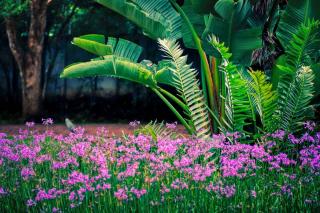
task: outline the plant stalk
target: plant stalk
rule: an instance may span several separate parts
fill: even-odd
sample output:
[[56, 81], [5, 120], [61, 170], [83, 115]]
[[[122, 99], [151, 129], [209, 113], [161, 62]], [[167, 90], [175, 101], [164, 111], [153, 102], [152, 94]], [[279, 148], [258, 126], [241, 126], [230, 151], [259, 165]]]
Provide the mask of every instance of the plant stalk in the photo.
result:
[[151, 88], [151, 90], [155, 92], [159, 97], [170, 109], [176, 116], [178, 119], [186, 129], [187, 130], [189, 134], [194, 134], [194, 131], [193, 130], [188, 124], [182, 116], [168, 100], [155, 88]]
[[202, 47], [202, 43], [194, 27], [185, 13], [181, 7], [177, 4], [175, 0], [169, 0], [172, 4], [180, 14], [183, 20], [184, 20], [188, 27], [191, 32], [193, 40], [197, 49], [199, 53], [202, 66], [207, 86], [207, 91], [202, 91], [204, 94], [208, 92], [209, 105], [212, 110], [214, 110], [214, 98], [213, 87], [214, 87], [209, 65], [208, 61], [207, 56]]

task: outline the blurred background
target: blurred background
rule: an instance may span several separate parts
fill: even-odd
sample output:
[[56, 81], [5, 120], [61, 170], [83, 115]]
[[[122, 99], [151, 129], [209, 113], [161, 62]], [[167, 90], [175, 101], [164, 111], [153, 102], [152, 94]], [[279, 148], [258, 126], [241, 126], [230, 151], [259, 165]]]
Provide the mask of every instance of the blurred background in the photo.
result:
[[[54, 0], [47, 5], [46, 26], [44, 33], [43, 50], [41, 54], [42, 63], [41, 67], [40, 84], [41, 98], [38, 103], [40, 107], [36, 113], [29, 114], [23, 111], [21, 75], [19, 71], [19, 64], [13, 53], [9, 38], [12, 26], [15, 39], [19, 41], [22, 50], [28, 51], [30, 28], [30, 8], [23, 5], [24, 1], [0, 0], [1, 15], [0, 20], [0, 123], [21, 123], [27, 120], [39, 120], [43, 117], [52, 117], [56, 122], [61, 122], [67, 117], [78, 122], [116, 122], [125, 123], [132, 120], [148, 121], [153, 120], [159, 120], [175, 121], [174, 116], [156, 96], [145, 87], [123, 80], [111, 78], [60, 79], [59, 75], [64, 67], [75, 62], [86, 61], [93, 56], [72, 45], [71, 42], [73, 37], [85, 34], [103, 34], [108, 36], [125, 38], [142, 46], [144, 50], [140, 59], [147, 59], [156, 62], [161, 56], [156, 43], [142, 34], [138, 27], [116, 13], [88, 0]], [[192, 52], [187, 52], [197, 67], [197, 59]]]
[[[66, 117], [78, 123], [127, 123], [133, 120], [148, 122], [152, 120], [172, 122], [176, 120], [174, 116], [160, 99], [146, 88], [128, 81], [111, 78], [106, 78], [60, 79], [59, 76], [64, 67], [76, 62], [85, 61], [95, 57], [71, 44], [73, 37], [88, 34], [97, 34], [130, 40], [142, 46], [144, 50], [140, 58], [156, 62], [163, 57], [158, 49], [157, 42], [143, 35], [140, 29], [126, 19], [112, 11], [92, 1], [86, 0], [33, 0], [33, 7], [29, 5], [30, 0], [0, 0], [0, 124], [20, 124], [28, 120], [41, 121], [41, 118], [51, 117], [57, 122], [63, 122]], [[255, 13], [262, 16], [270, 5], [267, 0], [254, 1], [256, 6]], [[199, 60], [196, 53], [189, 49], [185, 49], [189, 62], [192, 62], [195, 69], [199, 67]], [[282, 0], [280, 6], [286, 5], [288, 1]], [[320, 114], [318, 109], [316, 113], [318, 120]], [[263, 64], [264, 68], [268, 66], [268, 62]], [[258, 66], [253, 69], [264, 69]], [[271, 58], [266, 56], [266, 62]]]

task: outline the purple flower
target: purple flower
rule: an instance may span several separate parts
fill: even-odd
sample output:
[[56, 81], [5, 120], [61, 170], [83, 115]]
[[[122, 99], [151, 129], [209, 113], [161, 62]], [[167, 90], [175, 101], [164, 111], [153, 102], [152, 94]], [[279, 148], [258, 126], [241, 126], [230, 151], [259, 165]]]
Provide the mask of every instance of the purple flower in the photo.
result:
[[31, 128], [35, 126], [35, 123], [33, 122], [26, 122], [26, 124], [25, 125], [29, 128]]
[[53, 119], [52, 118], [48, 118], [44, 119], [43, 117], [42, 122], [42, 124], [46, 126], [52, 125], [53, 123]]
[[0, 187], [0, 196], [8, 194], [3, 187]]
[[140, 125], [140, 121], [134, 120], [135, 121], [131, 121], [129, 124], [129, 126], [133, 127], [134, 128]]
[[173, 122], [175, 123], [166, 123], [166, 128], [171, 129], [175, 129], [177, 126], [177, 122]]
[[24, 180], [28, 180], [29, 179], [33, 176], [35, 176], [35, 172], [34, 172], [33, 168], [23, 167], [21, 171], [21, 175]]
[[120, 200], [126, 200], [128, 199], [127, 190], [124, 188], [119, 188], [114, 194], [117, 199]]
[[54, 213], [61, 212], [61, 210], [59, 208], [53, 207], [52, 212]]
[[29, 207], [37, 205], [36, 204], [36, 202], [31, 199], [27, 200], [26, 205]]
[[282, 195], [283, 194], [290, 196], [292, 195], [292, 193], [291, 186], [289, 185], [283, 185], [281, 188]]
[[283, 140], [285, 135], [285, 131], [281, 130], [277, 130], [277, 131], [270, 135], [275, 139]]
[[306, 130], [313, 131], [314, 130], [316, 126], [315, 122], [311, 121], [307, 121], [304, 123], [304, 127]]
[[251, 195], [253, 198], [257, 198], [255, 197], [257, 196], [256, 191], [252, 190], [251, 191]]
[[142, 195], [146, 194], [147, 190], [146, 192], [146, 189], [141, 189], [141, 190], [133, 188], [132, 187], [130, 191], [134, 194], [135, 194], [135, 196], [139, 199]]
[[6, 138], [7, 134], [5, 133], [1, 133], [0, 131], [0, 139], [2, 139]]

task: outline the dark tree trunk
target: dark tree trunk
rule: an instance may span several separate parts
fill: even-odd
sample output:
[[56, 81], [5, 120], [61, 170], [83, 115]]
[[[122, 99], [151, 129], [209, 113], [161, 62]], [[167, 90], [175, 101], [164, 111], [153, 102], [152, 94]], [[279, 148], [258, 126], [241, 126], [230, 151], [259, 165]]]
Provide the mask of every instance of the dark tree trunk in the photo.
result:
[[27, 46], [26, 50], [23, 50], [18, 38], [15, 24], [15, 20], [11, 17], [5, 19], [6, 25], [6, 31], [8, 36], [9, 44], [12, 53], [18, 66], [21, 79], [22, 99], [22, 113], [24, 118], [30, 118], [40, 116], [42, 104], [41, 93], [41, 77], [42, 59], [43, 43], [46, 25], [46, 18], [48, 2], [47, 0], [30, 0], [30, 24], [28, 34]]

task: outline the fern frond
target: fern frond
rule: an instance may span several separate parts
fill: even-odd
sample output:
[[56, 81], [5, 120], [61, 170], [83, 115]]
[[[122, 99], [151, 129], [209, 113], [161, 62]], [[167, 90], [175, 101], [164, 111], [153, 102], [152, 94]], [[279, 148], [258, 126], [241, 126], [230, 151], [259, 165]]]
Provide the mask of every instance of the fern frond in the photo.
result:
[[286, 88], [286, 92], [282, 93], [283, 97], [280, 97], [278, 103], [277, 115], [278, 119], [277, 127], [284, 130], [294, 132], [299, 131], [302, 123], [306, 118], [312, 116], [313, 108], [310, 104], [313, 97], [314, 91], [314, 75], [310, 67], [301, 67], [298, 71], [294, 80], [290, 83], [288, 88]]
[[273, 73], [272, 79], [274, 88], [278, 88], [278, 80], [280, 85], [281, 80], [283, 84], [287, 84], [283, 86], [287, 87], [290, 82], [294, 79], [296, 71], [302, 66], [311, 66], [313, 63], [312, 59], [314, 54], [319, 47], [320, 41], [320, 21], [308, 20], [306, 24], [301, 24], [297, 31], [297, 33], [292, 35], [292, 39], [288, 42], [290, 43], [286, 46], [286, 53], [283, 60], [279, 60]]
[[315, 48], [314, 43], [319, 42], [320, 28], [319, 30], [320, 25], [320, 21], [310, 20], [305, 24], [302, 24], [299, 28], [296, 34], [294, 34], [292, 39], [289, 44], [287, 48], [286, 55], [287, 53], [287, 61], [286, 59], [287, 66], [295, 72], [296, 68], [298, 68], [303, 65], [310, 65], [310, 59], [311, 55], [315, 50]]
[[168, 67], [171, 69], [173, 76], [173, 84], [181, 97], [184, 103], [188, 106], [188, 111], [184, 113], [186, 113], [194, 127], [196, 136], [202, 138], [206, 138], [210, 136], [210, 122], [208, 112], [206, 108], [204, 97], [202, 92], [199, 87], [199, 82], [197, 78], [197, 74], [195, 69], [191, 68], [191, 65], [187, 63], [187, 56], [183, 56], [183, 51], [180, 47], [174, 40], [164, 39], [159, 41], [160, 47], [161, 49], [171, 61], [171, 67]]
[[229, 48], [225, 47], [224, 43], [220, 43], [213, 35], [209, 40], [210, 44], [221, 54], [223, 62], [220, 67], [221, 72], [223, 72], [225, 77], [225, 84], [227, 91], [226, 97], [221, 97], [225, 99], [225, 113], [227, 120], [226, 119], [225, 124], [228, 130], [234, 132], [239, 131], [243, 131], [243, 127], [247, 125], [247, 121], [253, 118], [252, 108], [249, 99], [248, 90], [245, 79], [242, 77], [237, 68], [233, 63], [228, 60], [233, 56], [229, 53]]
[[157, 139], [162, 138], [172, 138], [175, 132], [165, 126], [164, 122], [159, 123], [156, 121], [152, 121], [148, 123], [148, 124], [137, 130], [137, 133], [140, 134], [150, 135], [153, 139], [153, 140], [157, 141]]
[[267, 81], [267, 77], [266, 74], [260, 71], [250, 71], [249, 73], [251, 77], [251, 79], [246, 81], [249, 87], [250, 95], [253, 100], [253, 102], [254, 106], [260, 117], [261, 122], [263, 126], [263, 130], [268, 131], [273, 131], [273, 116], [276, 109], [277, 99], [277, 92], [272, 90], [272, 84]]

